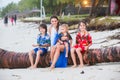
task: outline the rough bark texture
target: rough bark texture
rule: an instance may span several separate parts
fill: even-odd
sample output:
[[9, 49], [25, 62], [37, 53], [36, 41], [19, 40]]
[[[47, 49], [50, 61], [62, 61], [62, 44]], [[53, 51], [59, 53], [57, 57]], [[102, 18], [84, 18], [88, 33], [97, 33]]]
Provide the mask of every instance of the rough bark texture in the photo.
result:
[[[84, 63], [86, 63], [92, 65], [97, 63], [106, 62], [119, 62], [120, 60], [120, 47], [109, 47], [109, 48], [93, 49], [89, 49], [89, 51], [84, 54]], [[30, 66], [30, 62], [29, 60], [28, 53], [20, 53], [9, 51], [2, 49], [0, 49], [0, 68], [11, 68], [9, 69], [17, 68], [26, 68]], [[50, 58], [49, 55], [50, 55], [48, 51], [48, 54], [45, 55], [41, 57], [39, 62], [38, 67], [49, 67]], [[68, 58], [68, 65], [72, 65], [73, 63], [70, 56]], [[77, 56], [76, 60], [77, 58], [77, 62], [79, 65], [79, 61]], [[34, 57], [35, 60], [35, 55], [33, 55]]]

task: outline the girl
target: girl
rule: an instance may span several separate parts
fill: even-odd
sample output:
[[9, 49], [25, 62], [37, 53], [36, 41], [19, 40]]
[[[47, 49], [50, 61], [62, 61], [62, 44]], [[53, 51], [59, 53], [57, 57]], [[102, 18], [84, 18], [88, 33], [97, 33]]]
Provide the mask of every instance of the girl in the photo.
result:
[[50, 20], [51, 24], [49, 28], [49, 33], [51, 37], [51, 47], [50, 54], [51, 62], [52, 64], [54, 54], [55, 52], [55, 45], [57, 41], [58, 37], [59, 24], [59, 20], [58, 20], [57, 16], [51, 16]]
[[[66, 60], [68, 56], [68, 53], [70, 49], [69, 48], [70, 48], [69, 46], [71, 46], [72, 45], [72, 38], [68, 32], [68, 25], [66, 24], [61, 25], [60, 30], [61, 30], [61, 33], [59, 35], [58, 41], [56, 45], [56, 50], [55, 50], [55, 53], [53, 58], [53, 61], [52, 64], [51, 64], [50, 69], [52, 69], [57, 66], [56, 64], [57, 61], [58, 63], [62, 63], [62, 64], [57, 64], [60, 65], [58, 67], [66, 67], [67, 66], [67, 60]], [[65, 51], [64, 50], [66, 48], [66, 54], [64, 55]], [[70, 44], [69, 44], [69, 41], [70, 41]], [[62, 54], [61, 52], [63, 52]], [[60, 56], [61, 58], [59, 58]], [[58, 60], [58, 58], [60, 59]], [[62, 57], [61, 57], [62, 56]], [[58, 61], [57, 60], [58, 60]]]
[[71, 67], [76, 67], [77, 65], [76, 61], [75, 52], [77, 53], [80, 63], [80, 67], [83, 67], [84, 66], [83, 61], [83, 57], [81, 56], [85, 53], [86, 49], [87, 51], [88, 49], [92, 44], [92, 39], [90, 35], [86, 29], [86, 23], [83, 21], [81, 21], [78, 25], [79, 29], [79, 33], [78, 31], [76, 38], [76, 43], [71, 49], [71, 55], [73, 62], [74, 65]]
[[[48, 48], [50, 45], [50, 38], [48, 34], [47, 33], [47, 28], [46, 24], [42, 24], [39, 26], [39, 30], [41, 34], [39, 34], [37, 40], [37, 44], [33, 44], [32, 46], [34, 47], [38, 47], [29, 52], [29, 57], [31, 65], [30, 68], [37, 68], [37, 65], [39, 61], [40, 57], [41, 54], [41, 56], [47, 53]], [[35, 64], [33, 64], [33, 55], [35, 52], [36, 56]]]

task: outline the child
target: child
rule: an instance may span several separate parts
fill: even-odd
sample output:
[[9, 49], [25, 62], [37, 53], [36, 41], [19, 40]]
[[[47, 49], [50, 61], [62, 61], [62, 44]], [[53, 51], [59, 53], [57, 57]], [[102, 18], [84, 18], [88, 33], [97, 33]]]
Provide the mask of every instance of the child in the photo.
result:
[[51, 24], [49, 28], [49, 33], [51, 37], [51, 43], [50, 56], [51, 60], [50, 65], [52, 62], [55, 51], [55, 47], [53, 46], [55, 46], [58, 39], [57, 40], [58, 36], [59, 25], [59, 21], [57, 17], [58, 16], [51, 16], [50, 20]]
[[71, 49], [71, 55], [73, 62], [74, 65], [71, 67], [76, 67], [77, 66], [76, 62], [75, 51], [77, 53], [80, 63], [80, 67], [83, 67], [84, 66], [83, 61], [82, 53], [83, 55], [87, 49], [88, 51], [88, 49], [92, 44], [92, 39], [90, 35], [86, 29], [86, 23], [83, 21], [81, 21], [78, 26], [80, 31], [77, 33], [76, 39], [76, 43]]
[[[41, 56], [47, 53], [48, 48], [50, 45], [50, 38], [48, 34], [47, 33], [47, 28], [46, 24], [40, 24], [39, 28], [40, 34], [38, 36], [37, 40], [37, 44], [33, 44], [32, 46], [34, 47], [38, 47], [29, 52], [29, 57], [31, 65], [30, 68], [37, 68], [37, 65], [39, 61], [40, 58], [40, 54]], [[35, 52], [36, 56], [35, 64], [33, 64], [33, 56], [32, 56]]]
[[11, 16], [10, 20], [13, 26], [14, 17], [12, 16]]
[[[59, 35], [58, 41], [55, 47], [55, 53], [53, 57], [53, 61], [50, 67], [51, 71], [56, 65], [56, 63], [58, 59], [61, 55], [62, 54], [65, 54], [63, 53], [64, 51], [65, 47], [66, 49], [66, 54], [61, 56], [64, 57], [59, 59], [62, 61], [63, 61], [61, 65], [60, 63], [58, 67], [66, 67], [67, 65], [65, 64], [67, 64], [66, 60], [62, 60], [62, 59], [66, 59], [68, 57], [69, 47], [70, 49], [69, 44], [71, 47], [72, 43], [72, 38], [68, 32], [68, 25], [66, 24], [62, 24], [60, 28], [61, 32]], [[69, 42], [70, 40], [70, 44]], [[61, 52], [62, 52], [62, 53], [61, 53]]]
[[[69, 46], [71, 47], [72, 43], [72, 38], [68, 32], [68, 25], [66, 24], [62, 24], [60, 28], [61, 32], [59, 35], [59, 38], [57, 44], [60, 45], [65, 45], [66, 51], [66, 56], [64, 57], [68, 57], [68, 46]], [[69, 45], [69, 41], [70, 41], [70, 45]]]

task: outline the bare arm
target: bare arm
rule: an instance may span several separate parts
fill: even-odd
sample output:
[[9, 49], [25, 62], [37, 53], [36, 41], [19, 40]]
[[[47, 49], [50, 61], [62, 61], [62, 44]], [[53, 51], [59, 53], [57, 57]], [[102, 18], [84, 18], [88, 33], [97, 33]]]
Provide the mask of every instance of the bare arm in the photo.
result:
[[51, 25], [48, 30], [49, 35], [51, 35], [51, 27], [52, 29]]
[[49, 44], [45, 44], [41, 46], [39, 47], [49, 47], [51, 45]]
[[33, 47], [38, 47], [40, 45], [38, 44], [32, 44]]
[[72, 46], [72, 38], [70, 41], [70, 49]]

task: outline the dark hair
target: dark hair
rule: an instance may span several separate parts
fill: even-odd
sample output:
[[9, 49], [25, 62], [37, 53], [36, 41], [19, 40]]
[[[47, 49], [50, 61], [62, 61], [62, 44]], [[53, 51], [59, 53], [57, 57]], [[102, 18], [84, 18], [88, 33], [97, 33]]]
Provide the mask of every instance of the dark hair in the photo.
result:
[[86, 26], [87, 28], [87, 23], [83, 20], [84, 21], [80, 21], [78, 25], [78, 29], [80, 25], [82, 23], [84, 23]]
[[57, 29], [58, 32], [59, 28], [59, 20], [57, 16], [54, 15], [50, 17], [50, 22], [52, 18], [53, 19], [54, 18], [58, 20], [57, 27], [56, 25]]
[[40, 27], [45, 29], [45, 33], [47, 33], [47, 25], [43, 23], [41, 24], [40, 24], [38, 29], [40, 30]]

